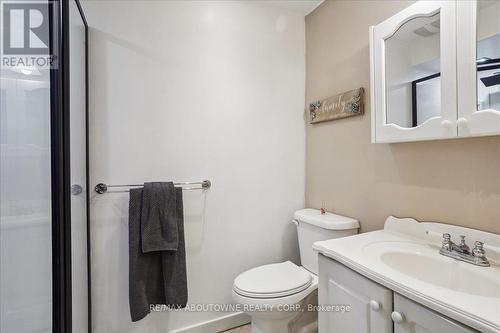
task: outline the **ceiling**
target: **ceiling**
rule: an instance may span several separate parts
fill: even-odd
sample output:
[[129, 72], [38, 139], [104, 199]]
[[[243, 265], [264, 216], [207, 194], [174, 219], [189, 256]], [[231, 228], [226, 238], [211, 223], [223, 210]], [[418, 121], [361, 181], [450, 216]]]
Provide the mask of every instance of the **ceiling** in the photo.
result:
[[279, 7], [286, 8], [302, 13], [304, 16], [308, 14], [321, 4], [325, 0], [261, 0], [263, 3]]

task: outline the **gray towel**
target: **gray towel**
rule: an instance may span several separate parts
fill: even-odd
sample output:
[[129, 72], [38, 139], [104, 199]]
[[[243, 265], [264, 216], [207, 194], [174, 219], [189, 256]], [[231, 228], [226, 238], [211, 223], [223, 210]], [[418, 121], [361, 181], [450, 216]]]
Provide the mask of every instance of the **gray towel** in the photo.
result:
[[[129, 298], [131, 317], [134, 322], [140, 320], [150, 313], [150, 305], [163, 304], [171, 308], [184, 308], [187, 303], [187, 283], [183, 215], [182, 189], [174, 188], [175, 205], [172, 212], [168, 213], [165, 209], [167, 202], [163, 205], [159, 202], [155, 205], [145, 202], [143, 195], [145, 191], [140, 188], [130, 190], [129, 215]], [[147, 217], [156, 216], [169, 216], [168, 220], [161, 217], [162, 225], [160, 229], [151, 221], [147, 222], [148, 227], [143, 228], [143, 216]], [[164, 250], [144, 252], [144, 248], [150, 250], [158, 246], [171, 246], [175, 237], [177, 241], [176, 250]], [[170, 219], [174, 219], [176, 223], [176, 238], [168, 227], [172, 225]], [[158, 210], [155, 212], [144, 213], [145, 207]], [[161, 231], [160, 235], [155, 236], [149, 233], [153, 230]], [[146, 229], [150, 237], [143, 235], [142, 230]], [[152, 244], [145, 244], [143, 244], [152, 240]]]
[[174, 184], [171, 182], [155, 182], [151, 183], [145, 183], [142, 192], [141, 232], [142, 248], [143, 253], [159, 251], [176, 251], [178, 247], [178, 235], [176, 203], [177, 203]]

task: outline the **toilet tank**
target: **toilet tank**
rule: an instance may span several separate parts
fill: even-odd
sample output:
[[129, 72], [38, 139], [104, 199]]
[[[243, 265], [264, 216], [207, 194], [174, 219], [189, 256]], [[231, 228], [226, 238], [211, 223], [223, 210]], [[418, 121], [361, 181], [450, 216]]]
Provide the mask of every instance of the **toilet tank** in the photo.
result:
[[300, 253], [301, 263], [304, 268], [317, 275], [318, 273], [318, 261], [317, 254], [312, 247], [314, 242], [319, 241], [354, 235], [358, 233], [359, 226], [359, 222], [355, 219], [327, 212], [322, 215], [320, 210], [307, 208], [295, 212], [293, 221], [297, 227], [298, 240]]

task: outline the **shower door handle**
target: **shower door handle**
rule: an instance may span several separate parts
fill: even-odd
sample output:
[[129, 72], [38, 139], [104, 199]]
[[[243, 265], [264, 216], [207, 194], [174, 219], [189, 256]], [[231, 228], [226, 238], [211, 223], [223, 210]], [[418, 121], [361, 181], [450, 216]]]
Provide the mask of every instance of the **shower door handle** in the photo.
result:
[[77, 196], [75, 195], [80, 195], [83, 191], [83, 187], [81, 185], [77, 184], [73, 184], [71, 187], [71, 194]]

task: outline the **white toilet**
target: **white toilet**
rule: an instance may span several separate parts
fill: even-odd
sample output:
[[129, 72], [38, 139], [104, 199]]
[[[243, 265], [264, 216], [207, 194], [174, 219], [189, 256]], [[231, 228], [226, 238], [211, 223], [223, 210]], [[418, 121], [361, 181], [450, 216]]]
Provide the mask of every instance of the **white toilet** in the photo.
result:
[[317, 253], [312, 250], [313, 242], [358, 234], [359, 222], [354, 219], [330, 213], [322, 215], [318, 209], [303, 209], [295, 212], [293, 221], [297, 227], [298, 239], [302, 266], [298, 266], [289, 261], [256, 267], [240, 274], [234, 281], [232, 294], [235, 302], [239, 304], [252, 318], [252, 333], [302, 333], [317, 332], [317, 311], [307, 311], [309, 305], [317, 305], [318, 265]]

